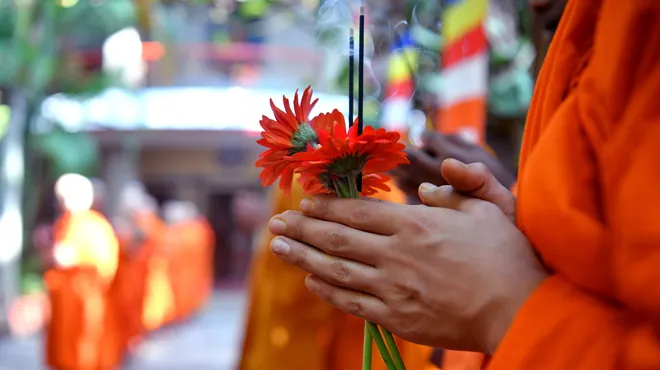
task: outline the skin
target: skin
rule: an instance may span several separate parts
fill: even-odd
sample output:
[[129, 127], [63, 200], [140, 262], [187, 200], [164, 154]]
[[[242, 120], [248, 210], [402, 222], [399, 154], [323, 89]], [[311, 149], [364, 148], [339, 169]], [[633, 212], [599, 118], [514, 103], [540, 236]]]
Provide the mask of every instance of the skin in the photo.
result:
[[465, 141], [457, 136], [445, 135], [435, 132], [428, 132], [423, 135], [421, 148], [410, 147], [406, 149], [411, 164], [400, 166], [391, 173], [397, 180], [397, 185], [412, 198], [417, 198], [417, 191], [420, 184], [427, 182], [438, 185], [447, 185], [448, 183], [442, 173], [442, 162], [449, 158], [454, 158], [466, 163], [482, 163], [487, 166], [501, 184], [509, 189], [515, 182], [515, 176], [498, 160], [482, 147]]
[[443, 174], [450, 185], [438, 187], [430, 184], [421, 184], [419, 193], [424, 205], [398, 205], [366, 199], [342, 199], [323, 197], [303, 200], [300, 212], [286, 212], [271, 219], [268, 227], [277, 236], [271, 243], [271, 249], [278, 257], [311, 273], [306, 282], [308, 289], [338, 308], [383, 326], [404, 339], [420, 344], [451, 349], [493, 353], [525, 300], [547, 276], [547, 272], [537, 258], [528, 240], [514, 225], [515, 197], [481, 164], [466, 165], [456, 160], [448, 160], [443, 163]]

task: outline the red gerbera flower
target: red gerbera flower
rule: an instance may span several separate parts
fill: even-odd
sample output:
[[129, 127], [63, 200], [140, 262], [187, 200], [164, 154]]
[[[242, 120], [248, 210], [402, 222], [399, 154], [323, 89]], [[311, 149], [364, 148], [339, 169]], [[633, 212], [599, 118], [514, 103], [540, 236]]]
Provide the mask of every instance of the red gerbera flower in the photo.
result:
[[263, 129], [261, 139], [256, 142], [269, 149], [261, 154], [255, 166], [264, 168], [260, 175], [263, 186], [270, 186], [280, 177], [280, 186], [288, 195], [290, 191], [294, 172], [298, 162], [291, 157], [295, 154], [306, 151], [309, 145], [315, 146], [318, 142], [318, 131], [322, 129], [326, 131], [332, 131], [331, 126], [338, 117], [344, 118], [338, 111], [328, 114], [321, 114], [310, 120], [309, 116], [318, 99], [312, 101], [312, 92], [311, 87], [307, 87], [299, 100], [298, 90], [294, 97], [294, 105], [292, 110], [288, 99], [283, 96], [284, 111], [276, 107], [272, 98], [270, 102], [274, 115], [275, 120], [264, 116], [260, 122]]
[[365, 128], [363, 134], [358, 136], [357, 131], [357, 125], [353, 125], [347, 134], [343, 116], [334, 122], [332, 136], [325, 130], [319, 131], [319, 149], [294, 154], [294, 158], [302, 163], [296, 171], [301, 174], [300, 181], [305, 191], [310, 194], [319, 193], [345, 193], [358, 174], [362, 173], [362, 195], [373, 195], [379, 190], [390, 191], [389, 187], [385, 184], [390, 178], [382, 173], [391, 170], [400, 164], [410, 163], [403, 151], [406, 145], [399, 143], [400, 135], [395, 132], [388, 132], [384, 129], [374, 129], [369, 126]]

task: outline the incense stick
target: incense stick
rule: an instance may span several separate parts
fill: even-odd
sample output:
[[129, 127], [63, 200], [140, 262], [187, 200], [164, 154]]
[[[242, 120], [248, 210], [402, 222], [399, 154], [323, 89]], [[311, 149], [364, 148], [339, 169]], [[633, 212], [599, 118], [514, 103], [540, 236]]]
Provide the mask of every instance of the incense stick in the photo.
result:
[[[359, 30], [359, 51], [358, 74], [358, 135], [362, 134], [364, 127], [364, 49], [365, 29], [364, 6], [360, 7]], [[362, 192], [362, 173], [358, 177], [358, 191]]]
[[354, 120], [354, 73], [354, 63], [355, 65], [354, 57], [355, 53], [354, 38], [354, 31], [356, 31], [352, 28], [350, 29], [349, 48], [349, 69], [348, 94], [349, 100], [348, 121], [349, 127], [352, 127]]

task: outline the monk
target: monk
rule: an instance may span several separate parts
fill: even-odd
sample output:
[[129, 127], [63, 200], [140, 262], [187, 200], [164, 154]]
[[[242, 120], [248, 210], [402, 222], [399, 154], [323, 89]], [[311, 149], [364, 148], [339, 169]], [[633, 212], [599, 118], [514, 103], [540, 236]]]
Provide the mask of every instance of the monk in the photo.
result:
[[[660, 156], [660, 105], [656, 104], [660, 89], [660, 2], [652, 0], [627, 1], [607, 0], [581, 1], [569, 0], [543, 66], [529, 113], [522, 150], [517, 200], [482, 164], [465, 164], [452, 158], [443, 162], [443, 173], [450, 186], [421, 185], [418, 193], [426, 206], [409, 206], [349, 199], [309, 198], [300, 202], [301, 213], [284, 213], [270, 220], [270, 231], [280, 236], [271, 241], [273, 253], [313, 274], [305, 281], [310, 290], [337, 307], [377, 323], [409, 341], [451, 349], [477, 351], [491, 355], [489, 369], [660, 369], [660, 295], [653, 285], [660, 280], [660, 231], [654, 214], [660, 206], [657, 160]], [[322, 237], [327, 231], [346, 235], [346, 245], [329, 247]], [[553, 1], [543, 1], [543, 9], [557, 9]], [[344, 273], [339, 281], [332, 273], [339, 265]]]
[[[187, 258], [183, 258], [179, 261], [179, 265], [182, 266], [186, 284], [184, 288], [190, 293], [190, 298], [188, 306], [182, 313], [182, 318], [187, 318], [199, 311], [207, 303], [211, 296], [213, 290], [214, 280], [214, 270], [213, 266], [215, 243], [215, 233], [207, 220], [200, 212], [197, 206], [191, 202], [185, 202], [186, 209], [185, 218], [180, 226], [183, 235], [186, 235], [184, 242], [184, 252]], [[183, 262], [189, 260], [189, 265]]]
[[205, 216], [201, 215], [198, 208], [193, 206], [190, 223], [192, 228], [198, 231], [195, 233], [199, 235], [199, 241], [194, 249], [199, 268], [195, 272], [196, 291], [197, 293], [194, 309], [198, 311], [208, 302], [212, 295], [215, 281], [214, 260], [216, 237], [214, 229]]
[[155, 201], [147, 199], [146, 207], [142, 211], [135, 214], [136, 225], [140, 226], [138, 230], [143, 233], [141, 237], [144, 243], [138, 251], [138, 258], [146, 267], [146, 275], [145, 290], [142, 308], [142, 325], [146, 331], [156, 330], [171, 322], [174, 318], [174, 295], [171, 278], [171, 262], [168, 252], [168, 243], [177, 241], [170, 240], [166, 237], [168, 216], [165, 212], [163, 221], [156, 214]]
[[215, 241], [214, 233], [207, 221], [201, 216], [197, 207], [192, 202], [169, 202], [164, 211], [168, 224], [163, 241], [170, 267], [169, 274], [173, 292], [174, 302], [174, 321], [184, 321], [200, 310], [210, 297], [213, 286], [213, 252]]
[[[256, 253], [251, 272], [248, 314], [241, 360], [239, 370], [281, 369], [294, 370], [328, 370], [359, 369], [362, 359], [364, 321], [334, 309], [305, 290], [303, 282], [306, 274], [288, 265], [274, 256], [267, 247], [273, 236], [265, 229], [261, 236], [260, 246]], [[402, 342], [399, 347], [410, 369], [428, 369], [432, 348]], [[272, 194], [273, 212], [278, 213], [290, 209], [296, 209], [305, 194], [295, 181], [290, 198], [278, 189]], [[396, 189], [391, 193], [380, 193], [378, 198], [400, 203], [405, 202], [405, 195]], [[386, 369], [377, 354], [374, 358], [374, 368]]]
[[127, 186], [120, 195], [119, 210], [119, 215], [114, 224], [120, 240], [120, 260], [117, 274], [113, 288], [114, 301], [122, 318], [122, 327], [127, 348], [131, 351], [135, 349], [146, 329], [144, 323], [143, 316], [146, 298], [148, 294], [147, 287], [149, 262], [156, 249], [164, 228], [164, 223], [159, 217], [156, 203], [138, 182]]
[[94, 198], [92, 182], [79, 175], [70, 174], [60, 177], [55, 186], [55, 190], [62, 213], [54, 226], [53, 268], [46, 272], [45, 278], [51, 301], [51, 320], [47, 328], [46, 343], [46, 364], [54, 369], [81, 370], [114, 369], [121, 365], [123, 348], [117, 328], [118, 324], [116, 314], [109, 298], [108, 293], [117, 270], [119, 250], [117, 239], [109, 222], [99, 213], [91, 209]]

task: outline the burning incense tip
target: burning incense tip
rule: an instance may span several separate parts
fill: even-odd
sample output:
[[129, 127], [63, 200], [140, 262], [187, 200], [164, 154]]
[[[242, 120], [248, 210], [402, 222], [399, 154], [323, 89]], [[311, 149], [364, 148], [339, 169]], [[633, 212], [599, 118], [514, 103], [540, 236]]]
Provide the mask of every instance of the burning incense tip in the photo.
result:
[[360, 15], [363, 16], [365, 12], [364, 10], [364, 6], [361, 6], [360, 9]]

